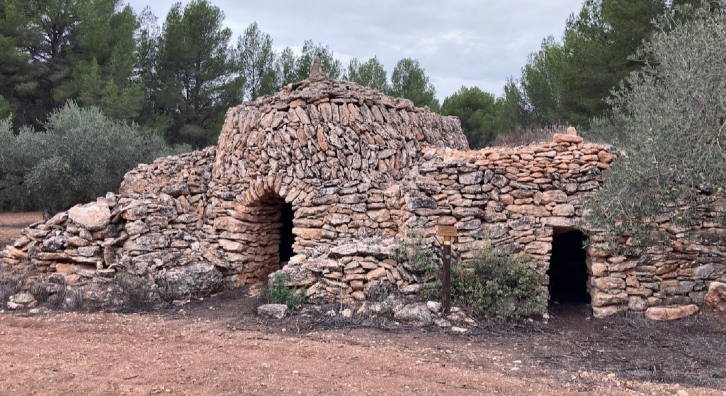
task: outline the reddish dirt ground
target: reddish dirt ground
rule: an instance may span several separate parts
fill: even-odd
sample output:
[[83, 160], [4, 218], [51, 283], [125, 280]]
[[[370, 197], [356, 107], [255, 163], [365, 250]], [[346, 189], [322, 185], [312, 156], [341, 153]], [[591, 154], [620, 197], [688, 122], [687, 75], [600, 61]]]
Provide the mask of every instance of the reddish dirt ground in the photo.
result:
[[[233, 291], [227, 295], [190, 303], [180, 311], [164, 310], [146, 314], [92, 313], [43, 313], [32, 316], [0, 313], [0, 395], [132, 395], [155, 394], [200, 395], [319, 395], [336, 394], [367, 395], [390, 394], [415, 395], [726, 395], [717, 382], [706, 387], [636, 380], [617, 367], [628, 367], [628, 362], [613, 362], [614, 371], [601, 370], [604, 361], [597, 357], [583, 360], [572, 352], [564, 340], [571, 339], [576, 350], [591, 354], [589, 346], [577, 346], [586, 338], [571, 326], [563, 330], [574, 333], [557, 341], [558, 328], [547, 334], [542, 328], [559, 325], [556, 318], [548, 324], [505, 325], [481, 323], [479, 333], [456, 335], [434, 328], [418, 329], [384, 321], [374, 329], [359, 323], [344, 323], [297, 314], [280, 321], [264, 321], [253, 314], [257, 300]], [[620, 345], [608, 346], [604, 340], [601, 349], [619, 349]], [[574, 368], [588, 360], [591, 367]]]
[[[435, 327], [417, 328], [401, 325], [388, 318], [330, 317], [324, 314], [333, 307], [309, 308], [282, 320], [263, 320], [254, 314], [260, 299], [247, 296], [246, 290], [234, 290], [180, 307], [159, 309], [148, 313], [70, 313], [42, 311], [36, 314], [0, 312], [0, 395], [136, 395], [159, 394], [194, 395], [379, 395], [649, 395], [726, 395], [726, 379], [719, 378], [726, 370], [726, 327], [723, 318], [705, 313], [689, 319], [670, 323], [656, 323], [630, 317], [590, 320], [586, 306], [553, 306], [551, 321], [518, 324], [481, 321], [466, 334], [456, 334]], [[0, 216], [0, 224], [6, 224], [7, 216]], [[24, 223], [18, 220], [15, 231]]]
[[0, 213], [0, 248], [8, 244], [12, 243], [13, 240], [18, 237], [19, 231], [23, 228], [42, 219], [42, 212], [21, 212], [19, 213]]

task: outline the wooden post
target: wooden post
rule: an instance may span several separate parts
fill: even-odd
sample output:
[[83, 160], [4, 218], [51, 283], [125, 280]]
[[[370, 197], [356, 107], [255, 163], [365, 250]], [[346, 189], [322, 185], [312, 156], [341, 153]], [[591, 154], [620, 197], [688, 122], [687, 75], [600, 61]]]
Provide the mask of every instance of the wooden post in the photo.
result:
[[444, 314], [448, 314], [450, 310], [450, 299], [451, 291], [450, 287], [451, 275], [451, 242], [450, 237], [444, 237], [443, 254], [442, 284], [442, 306]]
[[443, 260], [442, 277], [442, 306], [444, 314], [448, 314], [450, 310], [451, 294], [450, 281], [451, 283], [451, 245], [452, 241], [457, 235], [457, 229], [453, 226], [438, 225], [436, 234], [443, 237], [443, 255], [442, 262]]

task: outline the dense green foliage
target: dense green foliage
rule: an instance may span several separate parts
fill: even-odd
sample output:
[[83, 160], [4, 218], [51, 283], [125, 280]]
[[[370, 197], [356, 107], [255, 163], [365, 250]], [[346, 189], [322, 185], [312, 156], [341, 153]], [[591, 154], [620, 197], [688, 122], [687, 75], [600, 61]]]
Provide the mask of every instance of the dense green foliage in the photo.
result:
[[362, 63], [357, 59], [352, 59], [349, 63], [344, 79], [350, 81], [357, 83], [361, 85], [373, 88], [383, 92], [387, 92], [390, 90], [387, 75], [385, 69], [378, 59], [374, 57]]
[[266, 294], [268, 303], [273, 304], [283, 304], [292, 309], [297, 307], [304, 303], [304, 295], [298, 290], [288, 287], [288, 277], [286, 273], [280, 272], [271, 277]]
[[451, 96], [445, 99], [441, 108], [441, 114], [446, 115], [457, 116], [461, 122], [462, 129], [468, 140], [470, 147], [482, 147], [490, 145], [496, 136], [495, 118], [501, 105], [501, 101], [499, 101], [491, 94], [483, 91], [477, 87], [468, 88], [463, 87]]
[[[480, 317], [499, 317], [510, 320], [517, 320], [544, 313], [547, 302], [546, 296], [536, 273], [527, 264], [528, 256], [510, 256], [490, 247], [485, 247], [478, 252], [474, 259], [453, 266], [451, 270], [451, 300], [453, 304], [466, 310], [473, 315]], [[441, 267], [434, 251], [422, 238], [409, 238], [401, 243], [395, 252], [394, 258], [419, 277], [419, 282], [423, 282], [422, 295], [425, 299], [441, 299]]]
[[130, 78], [134, 65], [133, 57], [128, 55], [134, 53], [133, 34], [139, 23], [129, 6], [121, 7], [121, 0], [69, 0], [60, 2], [55, 0], [3, 0], [0, 5], [0, 88], [5, 116], [12, 112], [14, 127], [25, 125], [40, 127], [50, 112], [61, 106], [69, 99], [75, 99], [80, 105], [96, 105], [118, 117], [135, 117], [140, 110], [143, 91]]
[[14, 135], [9, 120], [0, 121], [0, 210], [17, 209], [45, 209], [51, 212], [67, 208], [78, 202], [87, 202], [117, 189], [125, 173], [140, 163], [148, 163], [160, 156], [171, 154], [174, 150], [166, 144], [162, 137], [146, 132], [139, 128], [114, 121], [103, 115], [99, 109], [93, 107], [82, 109], [70, 102], [64, 107], [50, 114], [43, 132], [37, 132], [25, 127]]
[[480, 250], [476, 257], [463, 265], [452, 269], [451, 294], [453, 303], [466, 309], [476, 316], [493, 317], [499, 317], [507, 319], [520, 320], [531, 316], [543, 314], [546, 308], [547, 300], [543, 289], [539, 282], [537, 274], [526, 264], [527, 256], [515, 257], [501, 253], [489, 248]]
[[435, 89], [418, 60], [410, 58], [404, 58], [397, 63], [393, 70], [391, 77], [390, 90], [390, 94], [394, 96], [406, 98], [412, 100], [417, 106], [427, 106], [434, 111], [438, 111], [439, 107], [439, 103], [435, 96]]
[[726, 40], [726, 14], [722, 8], [705, 7], [696, 10], [695, 17], [684, 20], [679, 13], [670, 13], [657, 24], [659, 30], [637, 55], [646, 65], [631, 75], [609, 101], [613, 111], [606, 117], [596, 119], [587, 135], [589, 138], [608, 141], [623, 150], [623, 155], [606, 174], [603, 189], [588, 205], [588, 222], [594, 227], [610, 230], [612, 236], [625, 235], [633, 236], [633, 243], [650, 241], [649, 223], [654, 215], [668, 215], [678, 223], [687, 223], [701, 195], [726, 191], [726, 135], [724, 128], [726, 113], [726, 57], [723, 44]]

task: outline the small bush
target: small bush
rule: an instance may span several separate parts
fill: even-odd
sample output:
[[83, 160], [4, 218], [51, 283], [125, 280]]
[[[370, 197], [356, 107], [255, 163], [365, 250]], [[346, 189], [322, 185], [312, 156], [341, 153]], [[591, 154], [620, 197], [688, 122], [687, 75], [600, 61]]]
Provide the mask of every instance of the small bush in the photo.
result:
[[35, 131], [29, 128], [22, 128], [15, 133], [9, 120], [0, 120], [0, 210], [19, 210], [24, 209], [47, 210], [51, 212], [62, 210], [81, 202], [87, 202], [110, 191], [116, 191], [125, 173], [140, 163], [148, 163], [160, 156], [189, 151], [189, 146], [171, 147], [157, 134], [143, 130], [135, 125], [129, 125], [107, 118], [96, 108], [80, 108], [70, 101], [66, 106], [51, 113], [43, 131]]
[[394, 290], [394, 286], [390, 284], [382, 282], [374, 282], [372, 286], [368, 289], [368, 296], [370, 300], [378, 302], [382, 302], [388, 298], [392, 294]]
[[403, 243], [401, 243], [394, 253], [394, 258], [397, 262], [401, 263], [417, 275], [423, 276], [425, 280], [437, 277], [440, 271], [437, 257], [434, 251], [423, 238], [419, 237], [407, 238]]
[[304, 297], [298, 290], [287, 286], [288, 280], [287, 273], [281, 272], [272, 276], [271, 282], [267, 291], [267, 295], [268, 303], [273, 304], [284, 304], [291, 308], [296, 308], [304, 303]]
[[460, 266], [452, 270], [452, 279], [451, 290], [453, 303], [463, 307], [476, 316], [495, 317], [501, 317], [507, 319], [520, 320], [529, 316], [542, 314], [546, 307], [546, 297], [536, 274], [526, 263], [526, 257], [516, 258], [489, 248], [481, 250], [475, 258], [468, 262], [466, 267]]

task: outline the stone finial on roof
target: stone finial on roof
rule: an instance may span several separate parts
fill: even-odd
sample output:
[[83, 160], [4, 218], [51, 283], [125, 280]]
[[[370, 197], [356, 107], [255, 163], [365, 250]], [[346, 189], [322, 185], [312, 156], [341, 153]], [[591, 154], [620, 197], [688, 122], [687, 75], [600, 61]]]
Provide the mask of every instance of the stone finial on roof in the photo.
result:
[[329, 75], [323, 71], [319, 58], [315, 57], [313, 61], [308, 78], [311, 80], [317, 81], [329, 79]]

